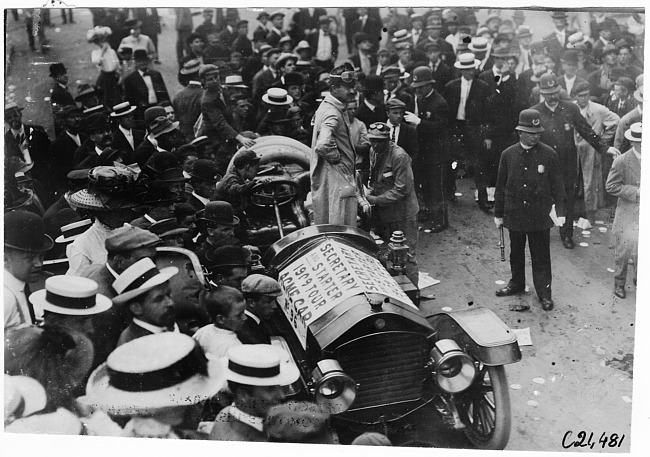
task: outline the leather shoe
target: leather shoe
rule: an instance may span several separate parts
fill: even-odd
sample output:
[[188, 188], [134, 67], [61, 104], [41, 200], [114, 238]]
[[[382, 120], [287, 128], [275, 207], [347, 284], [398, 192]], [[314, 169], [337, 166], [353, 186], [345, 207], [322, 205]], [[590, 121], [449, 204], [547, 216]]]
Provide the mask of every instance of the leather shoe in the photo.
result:
[[568, 249], [573, 249], [575, 245], [571, 237], [566, 237], [562, 239], [563, 246]]
[[480, 203], [478, 205], [480, 210], [485, 213], [488, 214], [490, 214], [491, 210], [490, 207], [487, 206], [487, 204], [483, 203], [484, 204]]
[[616, 286], [614, 290], [614, 294], [618, 297], [622, 299], [624, 299], [626, 298], [626, 294], [624, 286]]
[[518, 288], [511, 285], [507, 285], [506, 287], [499, 289], [495, 292], [496, 296], [502, 297], [505, 296], [509, 296], [518, 294], [524, 292], [524, 288]]
[[430, 227], [431, 232], [436, 233], [438, 233], [444, 231], [446, 228], [447, 227], [442, 224], [435, 224]]
[[552, 299], [550, 298], [544, 298], [541, 300], [542, 304], [542, 309], [546, 311], [549, 311], [553, 309], [554, 307], [554, 303]]

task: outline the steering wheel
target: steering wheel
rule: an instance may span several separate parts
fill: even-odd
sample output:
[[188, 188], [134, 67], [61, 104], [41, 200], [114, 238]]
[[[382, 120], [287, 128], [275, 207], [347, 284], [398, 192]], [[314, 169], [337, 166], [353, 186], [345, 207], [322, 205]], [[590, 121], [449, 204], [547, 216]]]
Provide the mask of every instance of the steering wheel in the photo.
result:
[[301, 189], [299, 184], [293, 180], [285, 179], [273, 179], [270, 183], [260, 183], [254, 187], [250, 199], [251, 203], [256, 206], [266, 208], [272, 208], [276, 206], [283, 206], [289, 204], [297, 198], [300, 194]]

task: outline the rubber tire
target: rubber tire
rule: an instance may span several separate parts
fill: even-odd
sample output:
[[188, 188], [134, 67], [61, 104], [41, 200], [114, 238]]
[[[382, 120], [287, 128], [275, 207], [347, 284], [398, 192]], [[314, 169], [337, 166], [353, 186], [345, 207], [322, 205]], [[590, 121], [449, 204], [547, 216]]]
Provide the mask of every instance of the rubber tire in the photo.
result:
[[[464, 421], [467, 415], [467, 411], [459, 411], [461, 417], [465, 423], [466, 427], [464, 430], [468, 439], [477, 449], [490, 450], [503, 450], [509, 441], [511, 426], [511, 407], [507, 380], [504, 366], [488, 366], [487, 369], [491, 382], [496, 412], [495, 424], [490, 435], [486, 436], [480, 434], [474, 429], [469, 421]], [[456, 403], [459, 410], [463, 408], [462, 403]], [[479, 382], [478, 378], [470, 389], [471, 389]]]

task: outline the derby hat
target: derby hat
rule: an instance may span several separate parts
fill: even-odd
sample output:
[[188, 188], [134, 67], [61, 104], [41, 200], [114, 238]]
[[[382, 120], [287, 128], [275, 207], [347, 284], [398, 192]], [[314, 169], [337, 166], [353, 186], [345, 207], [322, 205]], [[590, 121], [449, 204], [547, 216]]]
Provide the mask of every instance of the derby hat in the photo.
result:
[[105, 244], [106, 250], [110, 253], [127, 253], [137, 249], [157, 246], [161, 244], [160, 238], [155, 234], [147, 230], [132, 226], [124, 226], [112, 231], [106, 239]]
[[210, 270], [221, 267], [250, 267], [251, 265], [250, 257], [251, 253], [246, 249], [238, 246], [230, 245], [226, 245], [205, 252], [206, 268]]
[[386, 103], [386, 110], [389, 111], [392, 109], [398, 109], [405, 110], [406, 108], [406, 104], [397, 98], [393, 98], [389, 99]]
[[18, 375], [12, 376], [4, 374], [4, 420], [6, 425], [11, 417], [26, 417], [45, 408], [47, 401], [47, 397], [44, 387], [37, 381], [31, 377]]
[[102, 153], [98, 159], [96, 165], [99, 166], [111, 166], [116, 164], [117, 161], [121, 163], [121, 159], [124, 154], [124, 152], [120, 150], [115, 149], [111, 147], [107, 147]]
[[291, 86], [300, 86], [304, 85], [304, 78], [302, 74], [297, 72], [293, 72], [284, 75], [284, 88], [287, 88]]
[[461, 70], [468, 69], [476, 69], [480, 64], [480, 60], [476, 59], [474, 54], [470, 52], [464, 53], [459, 55], [456, 62], [454, 63], [454, 67]]
[[241, 384], [255, 386], [284, 386], [289, 385], [299, 379], [300, 374], [298, 369], [284, 350], [270, 345], [262, 344], [250, 344], [236, 346], [229, 349], [226, 356], [220, 359], [221, 366], [227, 380]]
[[141, 27], [142, 23], [142, 21], [138, 19], [129, 19], [131, 20], [126, 20], [124, 23], [125, 27], [130, 28], [134, 28]]
[[400, 69], [396, 66], [389, 66], [381, 73], [381, 77], [385, 79], [394, 78], [398, 78], [402, 74], [401, 73]]
[[358, 32], [353, 35], [353, 40], [356, 46], [357, 45], [358, 45], [364, 41], [371, 41], [371, 36], [364, 32]]
[[175, 267], [169, 267], [159, 270], [151, 258], [145, 257], [132, 265], [119, 275], [112, 284], [118, 295], [112, 299], [115, 305], [125, 303], [141, 295], [166, 282], [180, 271]]
[[45, 282], [45, 288], [32, 293], [29, 297], [30, 302], [46, 311], [58, 314], [75, 316], [99, 314], [112, 307], [111, 299], [98, 293], [98, 284], [90, 279], [76, 276], [64, 275], [48, 277]]
[[260, 157], [253, 151], [249, 150], [239, 150], [233, 158], [233, 163], [236, 168], [242, 168], [247, 165], [252, 163], [256, 163], [260, 161]]
[[[159, 173], [156, 177], [156, 181], [161, 182], [167, 183], [176, 182], [184, 182], [188, 180], [183, 173], [183, 169], [180, 167], [171, 167], [166, 169], [165, 169]], [[189, 144], [185, 146], [190, 146]]]
[[198, 73], [202, 65], [200, 60], [196, 59], [191, 59], [184, 63], [182, 68], [180, 69], [180, 73], [183, 75], [188, 75]]
[[262, 96], [262, 100], [266, 103], [270, 105], [274, 105], [278, 106], [289, 105], [293, 102], [293, 97], [289, 95], [285, 89], [272, 87], [268, 89], [266, 93]]
[[215, 183], [221, 179], [221, 177], [218, 173], [218, 169], [214, 162], [210, 160], [206, 159], [197, 159], [193, 165], [192, 170], [189, 174], [191, 177], [202, 181], [211, 183]]
[[241, 284], [241, 291], [244, 293], [254, 293], [275, 297], [282, 296], [282, 291], [280, 285], [276, 280], [268, 276], [260, 274], [251, 274], [244, 279]]
[[225, 87], [244, 88], [244, 89], [248, 88], [248, 86], [243, 84], [243, 79], [241, 75], [228, 75], [230, 76], [226, 76], [225, 81], [223, 85]]
[[367, 76], [363, 84], [363, 88], [365, 91], [380, 92], [384, 91], [384, 80], [382, 76], [376, 75], [370, 74], [372, 75]]
[[160, 106], [153, 106], [146, 109], [144, 113], [144, 117], [145, 123], [148, 127], [157, 117], [166, 116], [166, 112], [164, 107]]
[[49, 67], [49, 72], [50, 72], [49, 76], [54, 78], [57, 77], [61, 75], [67, 74], [67, 70], [64, 64], [59, 62], [58, 62], [51, 64]]
[[225, 380], [218, 361], [211, 361], [206, 358], [199, 345], [189, 336], [173, 331], [145, 336], [131, 341], [115, 349], [109, 356], [106, 362], [98, 367], [90, 376], [87, 386], [87, 394], [91, 403], [107, 413], [115, 415], [148, 415], [161, 408], [191, 405], [210, 399], [225, 387]]
[[624, 136], [628, 141], [633, 142], [642, 142], [642, 122], [637, 122], [632, 124], [629, 129], [625, 132]]
[[53, 240], [45, 233], [43, 219], [39, 216], [31, 212], [15, 210], [4, 213], [4, 223], [5, 227], [4, 242], [5, 247], [27, 252], [39, 253], [49, 251], [53, 246]]
[[118, 117], [127, 115], [131, 113], [136, 110], [137, 106], [131, 106], [129, 102], [125, 101], [114, 106], [110, 115], [112, 117]]
[[56, 238], [55, 242], [59, 244], [72, 242], [89, 229], [92, 224], [92, 219], [83, 219], [65, 225], [60, 228], [62, 234]]
[[413, 73], [411, 87], [415, 88], [435, 83], [432, 73], [429, 67], [424, 66], [416, 67]]
[[91, 114], [84, 119], [83, 126], [83, 130], [87, 133], [91, 133], [104, 130], [105, 131], [110, 129], [110, 124], [109, 126], [108, 120], [105, 114], [100, 112], [96, 112]]
[[179, 225], [175, 218], [167, 218], [156, 222], [150, 226], [149, 226], [148, 230], [154, 234], [161, 238], [177, 235], [184, 233], [190, 230]]
[[482, 53], [487, 52], [489, 48], [489, 44], [488, 39], [484, 37], [479, 36], [477, 37], [473, 37], [471, 41], [468, 46], [468, 49], [475, 53]]
[[518, 126], [514, 129], [516, 130], [529, 133], [541, 133], [545, 131], [541, 124], [541, 116], [540, 112], [534, 109], [525, 109], [520, 112]]
[[561, 87], [559, 83], [555, 74], [551, 73], [546, 73], [541, 75], [539, 83], [540, 91], [541, 94], [552, 94], [560, 91]]
[[390, 129], [386, 123], [380, 122], [371, 124], [368, 128], [368, 139], [375, 139], [388, 140], [389, 138]]
[[234, 226], [239, 224], [239, 218], [234, 215], [232, 206], [230, 203], [223, 201], [211, 201], [206, 204], [203, 217], [198, 219], [208, 224], [216, 224], [221, 225]]
[[177, 129], [179, 125], [178, 121], [173, 122], [166, 116], [158, 116], [150, 123], [149, 128], [150, 135], [155, 139], [164, 134], [169, 133]]
[[136, 49], [133, 53], [133, 59], [136, 61], [149, 61], [150, 57], [146, 50], [142, 49]]
[[532, 37], [532, 32], [530, 28], [530, 27], [523, 25], [517, 29], [517, 38], [521, 38]]

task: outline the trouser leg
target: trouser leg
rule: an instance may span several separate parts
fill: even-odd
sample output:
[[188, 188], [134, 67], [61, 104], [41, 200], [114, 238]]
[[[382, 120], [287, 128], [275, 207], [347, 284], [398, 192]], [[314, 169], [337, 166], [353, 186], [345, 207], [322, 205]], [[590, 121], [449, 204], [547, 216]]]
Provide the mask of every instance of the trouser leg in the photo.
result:
[[26, 21], [26, 28], [28, 36], [28, 40], [30, 48], [33, 52], [35, 49], [35, 41], [33, 31], [33, 19], [29, 17]]
[[560, 234], [562, 238], [573, 237], [573, 231], [574, 210], [575, 198], [575, 185], [577, 174], [575, 169], [571, 169], [564, 173], [564, 181], [566, 197], [565, 203], [566, 211], [566, 217], [565, 224], [560, 229]]
[[509, 230], [510, 248], [510, 257], [511, 275], [510, 286], [519, 289], [523, 289], [525, 286], [525, 256], [526, 232], [522, 232]]
[[537, 294], [540, 299], [551, 298], [551, 285], [552, 279], [550, 249], [550, 229], [540, 231], [530, 232], [527, 233], [532, 266], [533, 278], [534, 286]]
[[634, 262], [634, 276], [636, 279], [636, 274], [638, 255], [638, 244], [622, 234], [615, 234], [615, 286], [625, 286], [628, 270], [628, 260], [631, 258]]
[[433, 221], [434, 225], [441, 225], [445, 227], [448, 225], [447, 210], [446, 206], [447, 204], [443, 188], [444, 180], [444, 164], [440, 163], [431, 164], [431, 171], [430, 182], [426, 184], [427, 190], [423, 189], [423, 193], [425, 197], [426, 206], [433, 212]]

